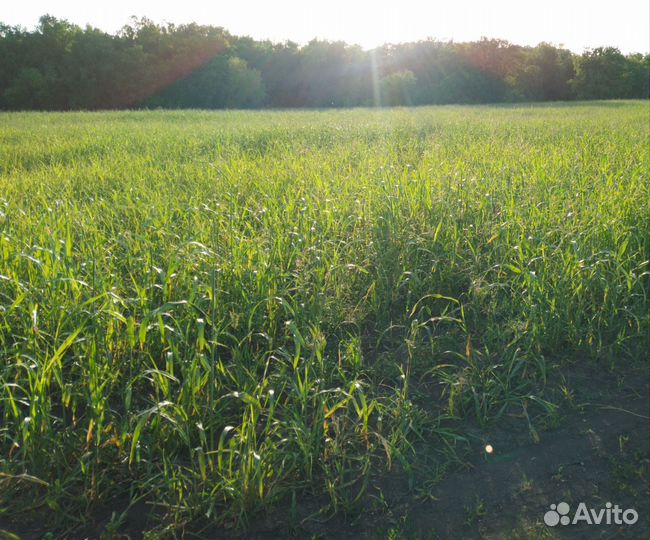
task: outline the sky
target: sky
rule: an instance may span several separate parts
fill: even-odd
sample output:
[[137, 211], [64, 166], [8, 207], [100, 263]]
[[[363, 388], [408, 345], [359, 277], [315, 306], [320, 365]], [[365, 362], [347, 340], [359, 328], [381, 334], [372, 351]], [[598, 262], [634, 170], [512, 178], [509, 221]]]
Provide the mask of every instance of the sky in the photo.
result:
[[88, 24], [113, 33], [129, 22], [130, 16], [145, 16], [159, 23], [170, 22], [177, 24], [191, 22], [221, 26], [234, 34], [281, 42], [290, 40], [303, 44], [314, 38], [345, 41], [370, 48], [386, 43], [397, 43], [431, 38], [461, 42], [479, 39], [483, 36], [504, 39], [519, 45], [535, 45], [542, 41], [564, 46], [578, 53], [600, 46], [616, 46], [624, 53], [637, 52], [647, 53], [650, 49], [650, 2], [646, 0], [400, 0], [185, 0], [172, 2], [163, 0], [113, 0], [101, 2], [94, 0], [1, 0], [0, 5], [0, 22], [32, 29], [40, 16], [47, 13], [83, 26]]

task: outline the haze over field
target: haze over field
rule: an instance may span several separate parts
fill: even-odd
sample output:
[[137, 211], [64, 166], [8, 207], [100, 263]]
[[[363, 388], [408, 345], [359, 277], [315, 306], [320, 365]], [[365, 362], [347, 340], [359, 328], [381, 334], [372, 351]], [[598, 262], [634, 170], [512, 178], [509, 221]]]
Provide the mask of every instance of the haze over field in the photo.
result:
[[121, 109], [128, 108], [307, 108], [513, 102], [648, 98], [650, 56], [637, 53], [625, 55], [616, 47], [601, 47], [578, 54], [560, 46], [544, 43], [531, 47], [496, 39], [484, 38], [469, 42], [427, 40], [382, 46], [368, 51], [342, 42], [313, 40], [301, 46], [293, 42], [275, 43], [239, 36], [221, 27], [192, 23], [159, 25], [149, 19], [135, 19], [112, 35], [91, 27], [82, 27], [46, 14], [32, 31], [18, 26], [0, 25], [0, 109], [17, 110]]
[[157, 22], [186, 23], [195, 22], [225, 27], [236, 35], [249, 35], [255, 39], [292, 40], [304, 45], [313, 38], [344, 41], [371, 49], [383, 44], [415, 41], [431, 37], [445, 41], [472, 41], [484, 37], [504, 39], [521, 45], [532, 46], [544, 41], [564, 46], [576, 53], [604, 45], [617, 47], [624, 53], [649, 52], [650, 33], [649, 29], [650, 9], [646, 0], [622, 0], [615, 3], [604, 0], [552, 0], [544, 1], [498, 0], [487, 2], [479, 0], [438, 1], [408, 0], [397, 2], [386, 0], [333, 0], [326, 2], [283, 0], [272, 2], [253, 0], [208, 3], [198, 0], [162, 3], [152, 0], [118, 0], [108, 3], [87, 2], [81, 3], [75, 0], [60, 0], [54, 3], [43, 0], [31, 0], [24, 2], [7, 2], [0, 10], [0, 21], [32, 27], [45, 12], [83, 26], [87, 23], [112, 33], [120, 29], [132, 15], [148, 17]]

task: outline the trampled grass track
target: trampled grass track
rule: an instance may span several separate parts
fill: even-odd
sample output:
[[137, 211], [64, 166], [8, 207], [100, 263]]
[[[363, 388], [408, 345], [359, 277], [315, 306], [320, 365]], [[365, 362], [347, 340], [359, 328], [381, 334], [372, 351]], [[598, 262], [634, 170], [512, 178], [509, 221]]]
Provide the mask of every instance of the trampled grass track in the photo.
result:
[[[390, 468], [435, 475], [468, 444], [457, 419], [489, 425], [510, 410], [527, 417], [532, 438], [556, 410], [544, 394], [550, 362], [599, 362], [622, 366], [645, 359], [648, 342], [647, 294], [649, 149], [648, 102], [620, 102], [529, 107], [466, 107], [298, 112], [133, 112], [0, 114], [0, 503], [6, 515], [40, 514], [45, 524], [68, 532], [108, 505], [117, 509], [114, 526], [127, 506], [144, 500], [154, 507], [148, 527], [162, 534], [200, 518], [218, 525], [243, 525], [260, 509], [279, 505], [291, 520], [290, 501], [311, 496], [327, 511], [352, 512], [375, 477]], [[422, 445], [436, 449], [425, 461], [417, 458]]]

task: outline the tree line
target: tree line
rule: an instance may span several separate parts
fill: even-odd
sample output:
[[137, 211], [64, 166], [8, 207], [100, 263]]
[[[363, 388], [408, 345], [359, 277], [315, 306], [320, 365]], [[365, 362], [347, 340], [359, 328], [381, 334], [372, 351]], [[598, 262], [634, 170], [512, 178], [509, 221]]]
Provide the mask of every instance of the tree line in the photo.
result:
[[616, 47], [600, 47], [580, 54], [546, 43], [527, 48], [495, 38], [463, 43], [428, 40], [380, 47], [367, 51], [347, 43], [314, 40], [303, 46], [292, 42], [276, 43], [232, 35], [223, 28], [193, 24], [157, 24], [147, 19], [134, 19], [114, 35], [89, 26], [83, 28], [46, 14], [33, 31], [0, 23], [0, 110], [25, 110], [116, 109], [141, 107], [196, 108], [323, 107], [372, 106], [632, 98], [648, 98], [650, 55], [634, 54], [623, 55]]

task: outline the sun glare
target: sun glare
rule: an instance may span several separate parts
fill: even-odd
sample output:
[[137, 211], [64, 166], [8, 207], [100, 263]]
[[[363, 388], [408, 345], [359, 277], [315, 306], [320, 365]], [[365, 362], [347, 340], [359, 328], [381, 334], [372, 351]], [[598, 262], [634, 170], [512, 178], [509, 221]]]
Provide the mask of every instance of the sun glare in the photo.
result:
[[518, 0], [496, 0], [489, 2], [474, 0], [440, 1], [403, 0], [399, 2], [384, 0], [338, 0], [322, 1], [279, 0], [272, 2], [257, 0], [242, 0], [238, 2], [207, 4], [199, 0], [188, 0], [182, 3], [162, 3], [151, 0], [134, 1], [116, 0], [109, 5], [73, 0], [61, 0], [53, 4], [44, 0], [10, 3], [0, 11], [0, 22], [34, 26], [41, 15], [48, 13], [81, 25], [90, 24], [111, 32], [118, 30], [133, 16], [145, 16], [157, 22], [187, 23], [192, 22], [222, 26], [234, 34], [283, 41], [290, 40], [303, 44], [314, 38], [346, 41], [369, 49], [383, 44], [422, 40], [430, 37], [444, 41], [472, 41], [484, 36], [503, 39], [522, 45], [534, 45], [543, 41], [564, 45], [576, 52], [603, 45], [617, 46], [623, 52], [648, 52], [650, 36], [648, 25], [650, 10], [648, 2], [633, 0], [621, 0], [614, 10], [606, 0], [590, 0], [522, 2]]

